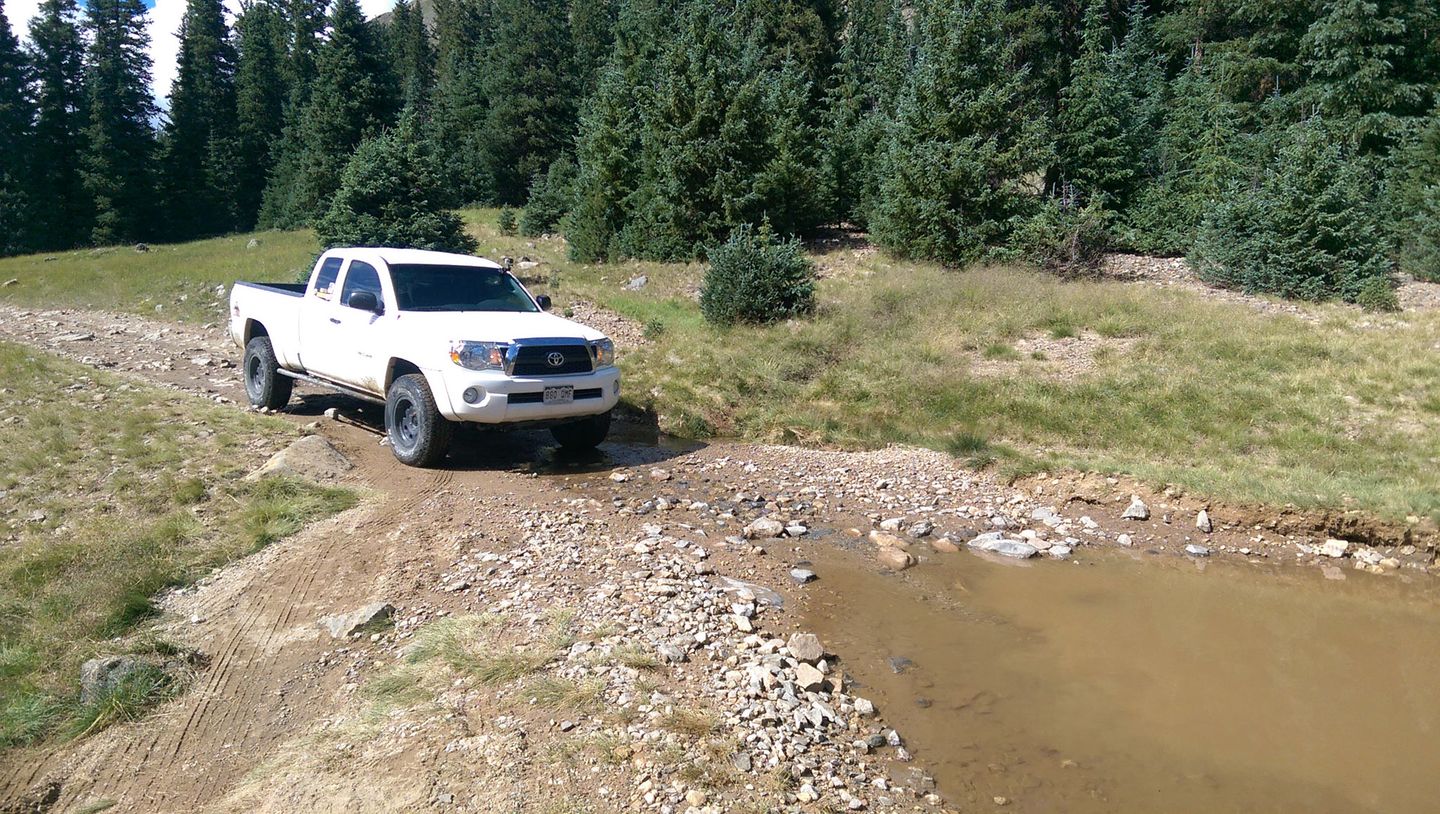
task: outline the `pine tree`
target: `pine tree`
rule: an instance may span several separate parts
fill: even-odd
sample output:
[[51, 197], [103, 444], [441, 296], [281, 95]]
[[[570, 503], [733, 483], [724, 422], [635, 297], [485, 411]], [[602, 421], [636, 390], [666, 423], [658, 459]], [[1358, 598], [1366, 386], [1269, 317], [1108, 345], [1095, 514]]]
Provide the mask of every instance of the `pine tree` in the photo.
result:
[[779, 235], [811, 235], [818, 226], [829, 221], [835, 207], [832, 182], [825, 170], [819, 129], [805, 113], [810, 110], [811, 90], [802, 68], [792, 63], [784, 63], [779, 70], [765, 77], [763, 119], [766, 125], [766, 142], [751, 185], [755, 201], [749, 214], [731, 204], [730, 221], [765, 222]]
[[328, 36], [318, 54], [316, 75], [304, 110], [296, 123], [295, 138], [286, 145], [292, 150], [293, 178], [279, 172], [270, 179], [261, 223], [282, 229], [309, 224], [326, 211], [331, 196], [339, 186], [340, 176], [351, 154], [364, 139], [379, 132], [393, 114], [394, 101], [380, 46], [361, 14], [357, 0], [339, 0], [330, 14]]
[[748, 32], [753, 44], [761, 49], [760, 62], [762, 68], [777, 72], [786, 66], [800, 73], [805, 84], [813, 90], [812, 103], [818, 102], [834, 71], [836, 46], [841, 17], [835, 4], [827, 0], [736, 0], [734, 13], [737, 27]]
[[743, 67], [742, 43], [724, 13], [703, 2], [687, 7], [679, 31], [658, 60], [654, 103], [643, 109], [637, 185], [617, 246], [627, 256], [666, 260], [690, 259], [701, 254], [706, 246], [722, 242], [729, 231], [725, 210], [726, 199], [733, 194], [738, 168], [747, 153], [757, 153], [762, 138], [761, 89], [752, 83], [742, 84], [736, 77], [758, 71], [753, 50], [748, 55], [752, 61]]
[[614, 29], [618, 16], [618, 3], [614, 0], [572, 0], [570, 11], [570, 28], [578, 99], [587, 99], [593, 94], [598, 85], [600, 75], [614, 43]]
[[1105, 17], [1103, 0], [1092, 0], [1087, 10], [1080, 54], [1073, 66], [1070, 83], [1062, 93], [1057, 121], [1057, 155], [1061, 183], [1067, 186], [1062, 195], [1069, 198], [1071, 186], [1080, 205], [1097, 198], [1106, 207], [1117, 211], [1125, 208], [1140, 158], [1133, 139], [1137, 114], [1124, 82], [1114, 71], [1118, 61], [1111, 56], [1109, 23]]
[[1042, 122], [1025, 100], [1026, 70], [1015, 63], [1014, 46], [1003, 29], [1003, 8], [999, 0], [931, 0], [917, 9], [917, 59], [901, 98], [881, 171], [882, 181], [872, 220], [872, 233], [878, 242], [900, 255], [953, 262], [970, 261], [1006, 239], [1036, 201], [1027, 181], [1047, 161]]
[[1121, 87], [1129, 112], [1127, 138], [1130, 152], [1137, 160], [1137, 186], [1147, 184], [1158, 174], [1158, 133], [1163, 125], [1168, 92], [1163, 56], [1159, 52], [1152, 19], [1147, 13], [1144, 0], [1134, 0], [1127, 15], [1125, 35], [1119, 47], [1111, 53], [1110, 74]]
[[289, 45], [286, 62], [286, 83], [291, 88], [295, 106], [302, 107], [307, 100], [309, 87], [317, 72], [317, 60], [321, 42], [320, 37], [326, 26], [326, 10], [329, 5], [328, 0], [276, 0], [285, 3], [285, 16], [289, 24]]
[[436, 72], [428, 137], [434, 142], [438, 158], [449, 170], [451, 187], [460, 201], [477, 202], [494, 200], [494, 181], [490, 176], [482, 139], [483, 126], [488, 108], [486, 84], [487, 63], [493, 50], [491, 0], [435, 0], [436, 20]]
[[284, 70], [287, 48], [287, 27], [281, 10], [270, 2], [257, 2], [245, 9], [237, 20], [238, 52], [235, 83], [236, 103], [237, 167], [238, 183], [235, 196], [239, 230], [249, 230], [257, 221], [267, 177], [277, 152], [284, 125], [284, 111], [288, 91]]
[[1396, 157], [1389, 184], [1388, 196], [1390, 208], [1387, 219], [1394, 224], [1393, 235], [1399, 249], [1399, 261], [1404, 270], [1422, 279], [1440, 283], [1440, 107], [1436, 107]]
[[398, 97], [402, 105], [423, 116], [428, 109], [431, 94], [435, 81], [435, 56], [429, 32], [418, 0], [397, 0], [386, 35], [391, 56], [390, 64], [398, 82]]
[[577, 168], [573, 157], [567, 154], [562, 156], [554, 162], [544, 175], [540, 177], [532, 187], [529, 197], [518, 224], [519, 232], [525, 236], [536, 237], [553, 231], [569, 211], [573, 197]]
[[1317, 117], [1290, 128], [1281, 147], [1255, 185], [1232, 189], [1210, 212], [1199, 233], [1190, 260], [1202, 278], [1219, 285], [1307, 300], [1342, 299], [1352, 302], [1376, 297], [1374, 289], [1387, 287], [1393, 268], [1390, 240], [1380, 222], [1376, 196], [1376, 180], [1367, 165], [1329, 124]]
[[156, 113], [150, 90], [150, 63], [145, 8], [140, 0], [91, 0], [86, 21], [92, 40], [86, 63], [89, 116], [83, 162], [85, 189], [93, 196], [96, 215], [90, 239], [99, 245], [149, 237], [154, 225], [154, 176], [152, 164], [156, 139], [151, 125]]
[[1404, 136], [1404, 118], [1424, 115], [1430, 103], [1430, 85], [1435, 77], [1407, 72], [1405, 67], [1414, 65], [1418, 55], [1410, 53], [1411, 13], [1434, 12], [1425, 2], [1412, 4], [1407, 0], [1325, 0], [1323, 14], [1308, 28], [1301, 46], [1310, 82], [1304, 94], [1328, 120], [1345, 124], [1353, 143], [1368, 151], [1387, 151]]
[[565, 0], [493, 0], [494, 41], [502, 46], [488, 53], [486, 86], [487, 108], [481, 136], [488, 173], [494, 184], [495, 201], [506, 204], [522, 204], [533, 179], [548, 168], [573, 140], [577, 104], [567, 17], [568, 9]]
[[638, 182], [638, 153], [640, 149], [640, 117], [635, 102], [635, 88], [627, 81], [621, 60], [615, 59], [603, 70], [595, 93], [582, 116], [577, 151], [577, 175], [574, 185], [571, 213], [563, 225], [572, 259], [584, 262], [607, 260], [619, 256], [617, 238], [626, 221], [628, 203]]
[[824, 159], [827, 176], [835, 194], [835, 220], [849, 220], [864, 226], [868, 220], [868, 212], [878, 193], [879, 179], [876, 172], [879, 156], [887, 142], [887, 127], [895, 111], [895, 105], [909, 69], [910, 37], [901, 0], [856, 0], [849, 4], [849, 26], [841, 45], [833, 88], [826, 102], [827, 109], [823, 127]]
[[321, 44], [320, 34], [325, 29], [327, 0], [276, 0], [283, 3], [288, 27], [288, 43], [284, 70], [286, 93], [283, 109], [283, 123], [279, 140], [271, 147], [272, 166], [266, 177], [256, 222], [260, 228], [290, 228], [301, 224], [304, 219], [297, 211], [297, 187], [305, 158], [304, 126], [317, 69], [317, 58]]
[[236, 162], [240, 154], [236, 131], [235, 54], [220, 0], [189, 0], [181, 25], [177, 75], [170, 97], [170, 116], [160, 157], [163, 177], [160, 191], [166, 207], [165, 224], [167, 236], [181, 240], [233, 231], [239, 227]]
[[449, 195], [427, 142], [421, 135], [417, 114], [407, 108], [397, 127], [366, 139], [347, 162], [340, 185], [323, 216], [314, 224], [322, 246], [383, 246], [474, 253], [476, 240], [465, 232], [459, 215], [447, 210], [444, 202]]
[[3, 0], [0, 0], [0, 143], [6, 146], [0, 150], [0, 256], [18, 253], [33, 246], [31, 207], [26, 181], [29, 170], [34, 112], [28, 97], [29, 70], [4, 12]]
[[34, 237], [37, 249], [54, 250], [73, 246], [90, 240], [93, 220], [93, 199], [84, 187], [81, 164], [89, 108], [83, 80], [85, 50], [80, 31], [75, 0], [45, 0], [30, 27], [31, 44], [30, 60], [35, 76], [36, 120], [29, 178]]
[[1240, 129], [1241, 115], [1236, 105], [1227, 100], [1205, 66], [1192, 63], [1175, 80], [1156, 145], [1156, 178], [1142, 190], [1128, 214], [1132, 230], [1127, 242], [1139, 250], [1181, 255], [1188, 251], [1206, 214], [1236, 182], [1242, 179], [1248, 151]]

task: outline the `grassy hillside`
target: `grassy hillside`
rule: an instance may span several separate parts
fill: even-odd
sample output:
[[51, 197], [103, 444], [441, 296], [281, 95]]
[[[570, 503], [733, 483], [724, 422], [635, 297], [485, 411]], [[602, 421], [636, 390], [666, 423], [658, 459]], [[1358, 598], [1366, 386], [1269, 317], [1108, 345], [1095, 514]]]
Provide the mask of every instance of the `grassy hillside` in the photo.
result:
[[[689, 436], [728, 435], [776, 441], [863, 446], [900, 442], [931, 446], [1018, 472], [1056, 465], [1124, 472], [1223, 499], [1369, 509], [1390, 518], [1440, 514], [1440, 312], [1424, 311], [1378, 316], [1340, 305], [1299, 306], [1296, 314], [1279, 314], [1186, 292], [1123, 282], [1066, 282], [1022, 268], [975, 268], [959, 271], [892, 260], [867, 249], [841, 248], [818, 256], [820, 311], [811, 319], [764, 328], [716, 329], [703, 322], [694, 299], [702, 268], [638, 262], [596, 267], [567, 262], [563, 242], [498, 236], [491, 210], [467, 213], [484, 253], [543, 261], [521, 275], [560, 302], [591, 300], [639, 322], [650, 340], [622, 358], [628, 401], [659, 413], [664, 429]], [[0, 278], [21, 280], [0, 292], [4, 300], [100, 305], [151, 313], [157, 301], [184, 319], [220, 316], [175, 298], [235, 277], [290, 280], [314, 253], [307, 234], [260, 235], [261, 248], [245, 251], [246, 236], [154, 250], [141, 256], [127, 248], [98, 258], [80, 252], [46, 263], [35, 257], [0, 261]], [[101, 273], [118, 276], [98, 298], [83, 281]], [[650, 282], [638, 291], [625, 291], [624, 282], [643, 273]]]
[[0, 342], [0, 443], [7, 461], [0, 469], [0, 749], [58, 732], [79, 735], [135, 713], [174, 689], [159, 671], [145, 671], [89, 704], [78, 701], [79, 664], [95, 655], [124, 652], [164, 657], [170, 646], [144, 633], [155, 593], [168, 586], [180, 584], [295, 531], [306, 522], [351, 505], [353, 494], [274, 478], [252, 484], [239, 478], [296, 433], [287, 423], [212, 404], [198, 398], [135, 384], [22, 347]]
[[223, 307], [217, 307], [217, 285], [228, 286], [236, 280], [291, 281], [308, 272], [318, 251], [312, 234], [304, 231], [234, 236], [174, 245], [150, 245], [143, 253], [130, 246], [110, 247], [0, 259], [0, 284], [16, 281], [0, 289], [0, 299], [28, 306], [50, 308], [93, 308], [131, 312], [190, 322], [209, 322], [223, 315]]

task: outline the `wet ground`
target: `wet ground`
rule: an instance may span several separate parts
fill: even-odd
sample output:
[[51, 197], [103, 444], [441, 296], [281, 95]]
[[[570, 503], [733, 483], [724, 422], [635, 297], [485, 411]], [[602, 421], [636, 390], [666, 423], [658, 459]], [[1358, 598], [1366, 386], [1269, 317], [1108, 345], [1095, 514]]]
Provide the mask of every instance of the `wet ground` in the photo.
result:
[[1430, 579], [1408, 582], [1356, 573], [1339, 582], [1313, 570], [1094, 552], [1082, 562], [1038, 561], [1017, 565], [964, 552], [898, 577], [878, 572], [865, 556], [836, 551], [815, 559], [824, 577], [808, 591], [803, 622], [845, 657], [845, 667], [903, 734], [949, 800], [1017, 811], [1318, 812], [1430, 812], [1440, 795], [1440, 597]]

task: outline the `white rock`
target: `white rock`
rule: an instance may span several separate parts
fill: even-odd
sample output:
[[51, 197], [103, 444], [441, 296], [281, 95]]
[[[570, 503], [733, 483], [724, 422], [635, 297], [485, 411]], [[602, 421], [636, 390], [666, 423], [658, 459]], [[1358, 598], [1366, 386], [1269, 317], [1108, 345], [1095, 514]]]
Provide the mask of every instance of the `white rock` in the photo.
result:
[[800, 663], [796, 669], [796, 683], [800, 688], [808, 691], [820, 688], [825, 680], [825, 676], [813, 665], [806, 663]]
[[762, 517], [755, 520], [745, 527], [743, 533], [744, 537], [749, 540], [779, 538], [785, 531], [785, 525], [777, 520], [766, 517]]
[[1040, 550], [1034, 545], [1019, 540], [1003, 539], [981, 539], [987, 536], [983, 535], [971, 541], [967, 545], [978, 550], [1018, 559], [1025, 559], [1037, 556]]
[[1132, 495], [1130, 504], [1122, 514], [1122, 519], [1139, 520], [1147, 520], [1150, 516], [1150, 511], [1148, 506], [1140, 499], [1138, 495]]
[[1213, 531], [1213, 525], [1206, 509], [1202, 509], [1197, 515], [1195, 524], [1197, 529], [1202, 532], [1208, 534]]
[[794, 633], [790, 637], [786, 645], [792, 655], [797, 661], [814, 663], [820, 661], [825, 655], [824, 647], [816, 635], [811, 633]]
[[1335, 558], [1340, 558], [1345, 557], [1349, 549], [1350, 543], [1346, 541], [1332, 538], [1326, 540], [1324, 544], [1319, 548], [1319, 553], [1326, 557]]

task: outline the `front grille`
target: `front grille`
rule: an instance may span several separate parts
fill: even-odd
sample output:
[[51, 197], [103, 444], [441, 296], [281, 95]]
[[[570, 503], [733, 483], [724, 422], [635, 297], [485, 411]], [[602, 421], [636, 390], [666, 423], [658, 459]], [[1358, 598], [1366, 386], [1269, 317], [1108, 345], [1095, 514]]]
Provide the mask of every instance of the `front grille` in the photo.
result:
[[[520, 345], [517, 351], [511, 374], [515, 376], [547, 376], [586, 373], [592, 372], [592, 360], [588, 346], [581, 344], [569, 345]], [[561, 354], [564, 358], [558, 366], [549, 363], [550, 355], [555, 353]]]
[[[513, 405], [520, 404], [534, 404], [543, 402], [543, 392], [532, 392], [530, 393], [516, 393], [508, 395], [508, 403]], [[574, 397], [576, 401], [602, 398], [602, 388], [585, 388], [575, 390]]]

